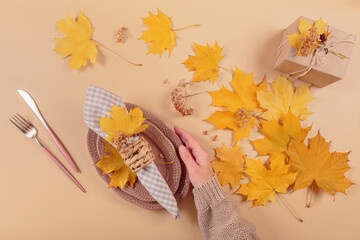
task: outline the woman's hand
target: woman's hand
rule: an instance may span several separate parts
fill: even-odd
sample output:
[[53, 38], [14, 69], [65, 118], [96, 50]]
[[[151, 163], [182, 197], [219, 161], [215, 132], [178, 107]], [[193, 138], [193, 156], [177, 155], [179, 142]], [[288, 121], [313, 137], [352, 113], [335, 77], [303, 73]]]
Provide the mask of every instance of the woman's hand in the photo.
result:
[[208, 153], [202, 148], [195, 138], [194, 139], [191, 135], [181, 128], [175, 125], [174, 129], [176, 133], [180, 138], [185, 145], [180, 146], [178, 150], [182, 160], [183, 160], [189, 173], [189, 177], [191, 182], [194, 187], [197, 187], [208, 180], [214, 175]]

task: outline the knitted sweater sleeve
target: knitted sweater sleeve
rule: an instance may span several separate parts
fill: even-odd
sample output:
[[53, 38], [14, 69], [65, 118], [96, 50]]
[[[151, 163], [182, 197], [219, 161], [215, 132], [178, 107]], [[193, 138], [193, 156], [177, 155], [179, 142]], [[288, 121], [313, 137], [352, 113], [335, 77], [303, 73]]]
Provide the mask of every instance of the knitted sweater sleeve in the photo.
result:
[[247, 221], [240, 216], [240, 212], [239, 203], [223, 190], [218, 181], [215, 174], [212, 178], [198, 187], [193, 189], [196, 208], [197, 208], [199, 225], [203, 235], [206, 240], [231, 240], [235, 239], [242, 240], [258, 240], [260, 239], [256, 233], [255, 225]]

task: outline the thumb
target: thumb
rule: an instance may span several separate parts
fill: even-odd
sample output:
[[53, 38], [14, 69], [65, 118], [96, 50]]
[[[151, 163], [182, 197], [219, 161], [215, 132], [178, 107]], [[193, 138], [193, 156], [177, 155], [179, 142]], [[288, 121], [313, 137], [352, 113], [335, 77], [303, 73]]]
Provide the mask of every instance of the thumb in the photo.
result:
[[179, 153], [183, 162], [185, 163], [187, 170], [192, 169], [197, 167], [197, 165], [193, 157], [188, 148], [187, 148], [183, 145], [182, 144], [179, 148]]

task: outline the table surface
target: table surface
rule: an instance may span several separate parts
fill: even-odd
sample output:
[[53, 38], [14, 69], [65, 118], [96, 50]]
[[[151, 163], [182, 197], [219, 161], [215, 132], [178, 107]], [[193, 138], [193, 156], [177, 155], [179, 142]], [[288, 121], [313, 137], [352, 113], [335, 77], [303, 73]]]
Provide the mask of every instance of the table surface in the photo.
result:
[[[221, 65], [227, 67], [237, 66], [245, 72], [253, 72], [257, 82], [266, 74], [269, 83], [279, 74], [271, 68], [282, 30], [300, 16], [316, 19], [322, 17], [332, 25], [347, 32], [360, 36], [360, 0], [248, 1], [241, 0], [233, 1], [176, 1], [155, 0], [151, 1], [95, 0], [31, 1], [2, 1], [0, 20], [0, 108], [1, 112], [0, 125], [0, 155], [2, 171], [0, 177], [2, 195], [0, 199], [0, 239], [107, 239], [117, 237], [130, 239], [202, 239], [197, 220], [192, 193], [180, 204], [181, 219], [175, 222], [166, 211], [151, 211], [142, 209], [123, 200], [107, 187], [95, 170], [87, 150], [86, 141], [87, 128], [84, 123], [82, 115], [85, 95], [88, 84], [100, 86], [122, 96], [126, 101], [135, 103], [157, 114], [171, 127], [175, 124], [189, 130], [213, 156], [213, 147], [232, 143], [231, 131], [218, 130], [203, 120], [211, 115], [215, 109], [208, 94], [199, 95], [187, 102], [195, 109], [195, 115], [183, 118], [171, 107], [170, 93], [180, 79], [190, 80], [193, 75], [181, 63], [194, 52], [192, 43], [213, 44], [216, 39], [222, 48], [225, 57]], [[351, 169], [345, 175], [356, 184], [347, 190], [347, 195], [337, 193], [334, 198], [321, 191], [316, 192], [312, 207], [305, 209], [306, 190], [300, 190], [285, 196], [303, 218], [304, 222], [300, 223], [293, 217], [279, 200], [265, 207], [250, 208], [251, 203], [239, 200], [243, 217], [256, 224], [260, 237], [267, 240], [284, 239], [359, 239], [360, 183], [360, 106], [359, 81], [360, 47], [356, 44], [344, 79], [324, 88], [311, 87], [312, 95], [317, 98], [308, 107], [315, 113], [308, 118], [307, 123], [312, 123], [311, 138], [319, 130], [326, 139], [332, 141], [331, 151], [352, 152], [349, 156]], [[143, 67], [136, 67], [125, 63], [100, 47], [96, 63], [80, 70], [70, 70], [67, 61], [53, 51], [56, 44], [55, 38], [64, 35], [56, 29], [56, 23], [68, 13], [74, 18], [80, 9], [89, 17], [95, 29], [94, 38], [132, 61], [143, 63]], [[81, 174], [74, 174], [87, 190], [86, 194], [79, 191], [63, 174], [35, 143], [25, 138], [7, 119], [17, 111], [33, 122], [39, 128], [39, 137], [60, 160], [66, 162], [39, 121], [19, 96], [15, 89], [26, 89], [36, 100], [45, 118], [63, 142], [81, 169]], [[175, 28], [198, 23], [203, 26], [176, 32], [179, 37], [171, 56], [147, 55], [148, 47], [139, 37], [146, 28], [141, 19], [148, 16], [148, 11], [155, 13], [157, 8], [172, 18]], [[209, 82], [197, 84], [192, 91], [219, 89], [222, 83], [231, 82], [231, 74], [221, 71], [218, 82], [213, 85]], [[128, 27], [128, 38], [125, 43], [115, 43], [115, 31], [123, 26]], [[208, 130], [211, 135], [217, 134], [220, 141], [212, 142], [209, 136], [202, 136], [202, 130]], [[239, 143], [250, 155], [254, 154], [246, 140]], [[171, 84], [162, 84], [166, 78]]]

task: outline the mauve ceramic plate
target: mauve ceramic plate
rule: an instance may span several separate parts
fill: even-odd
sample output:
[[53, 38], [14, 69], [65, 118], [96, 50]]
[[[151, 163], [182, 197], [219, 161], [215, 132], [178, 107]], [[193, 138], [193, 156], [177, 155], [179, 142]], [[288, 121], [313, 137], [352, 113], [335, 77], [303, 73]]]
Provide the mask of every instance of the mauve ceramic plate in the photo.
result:
[[[186, 169], [182, 161], [180, 161], [176, 149], [182, 144], [181, 141], [175, 133], [159, 118], [154, 114], [142, 108], [146, 122], [149, 126], [146, 131], [141, 134], [149, 143], [157, 157], [161, 153], [165, 158], [156, 158], [155, 163], [168, 184], [178, 203], [180, 203], [185, 197], [189, 191], [190, 183]], [[148, 209], [162, 209], [163, 207], [158, 203], [157, 203], [137, 179], [133, 189], [128, 184], [123, 188], [112, 188], [120, 197], [141, 207]], [[94, 164], [100, 160], [100, 155], [107, 154], [104, 152], [103, 139], [93, 131], [89, 129], [87, 137], [87, 141], [88, 149]], [[106, 183], [108, 186], [110, 182], [110, 178], [108, 174], [103, 175], [101, 170], [95, 166], [96, 170]], [[137, 105], [126, 103], [127, 110], [137, 107]], [[158, 162], [170, 162], [173, 161], [173, 164], [162, 164]]]

